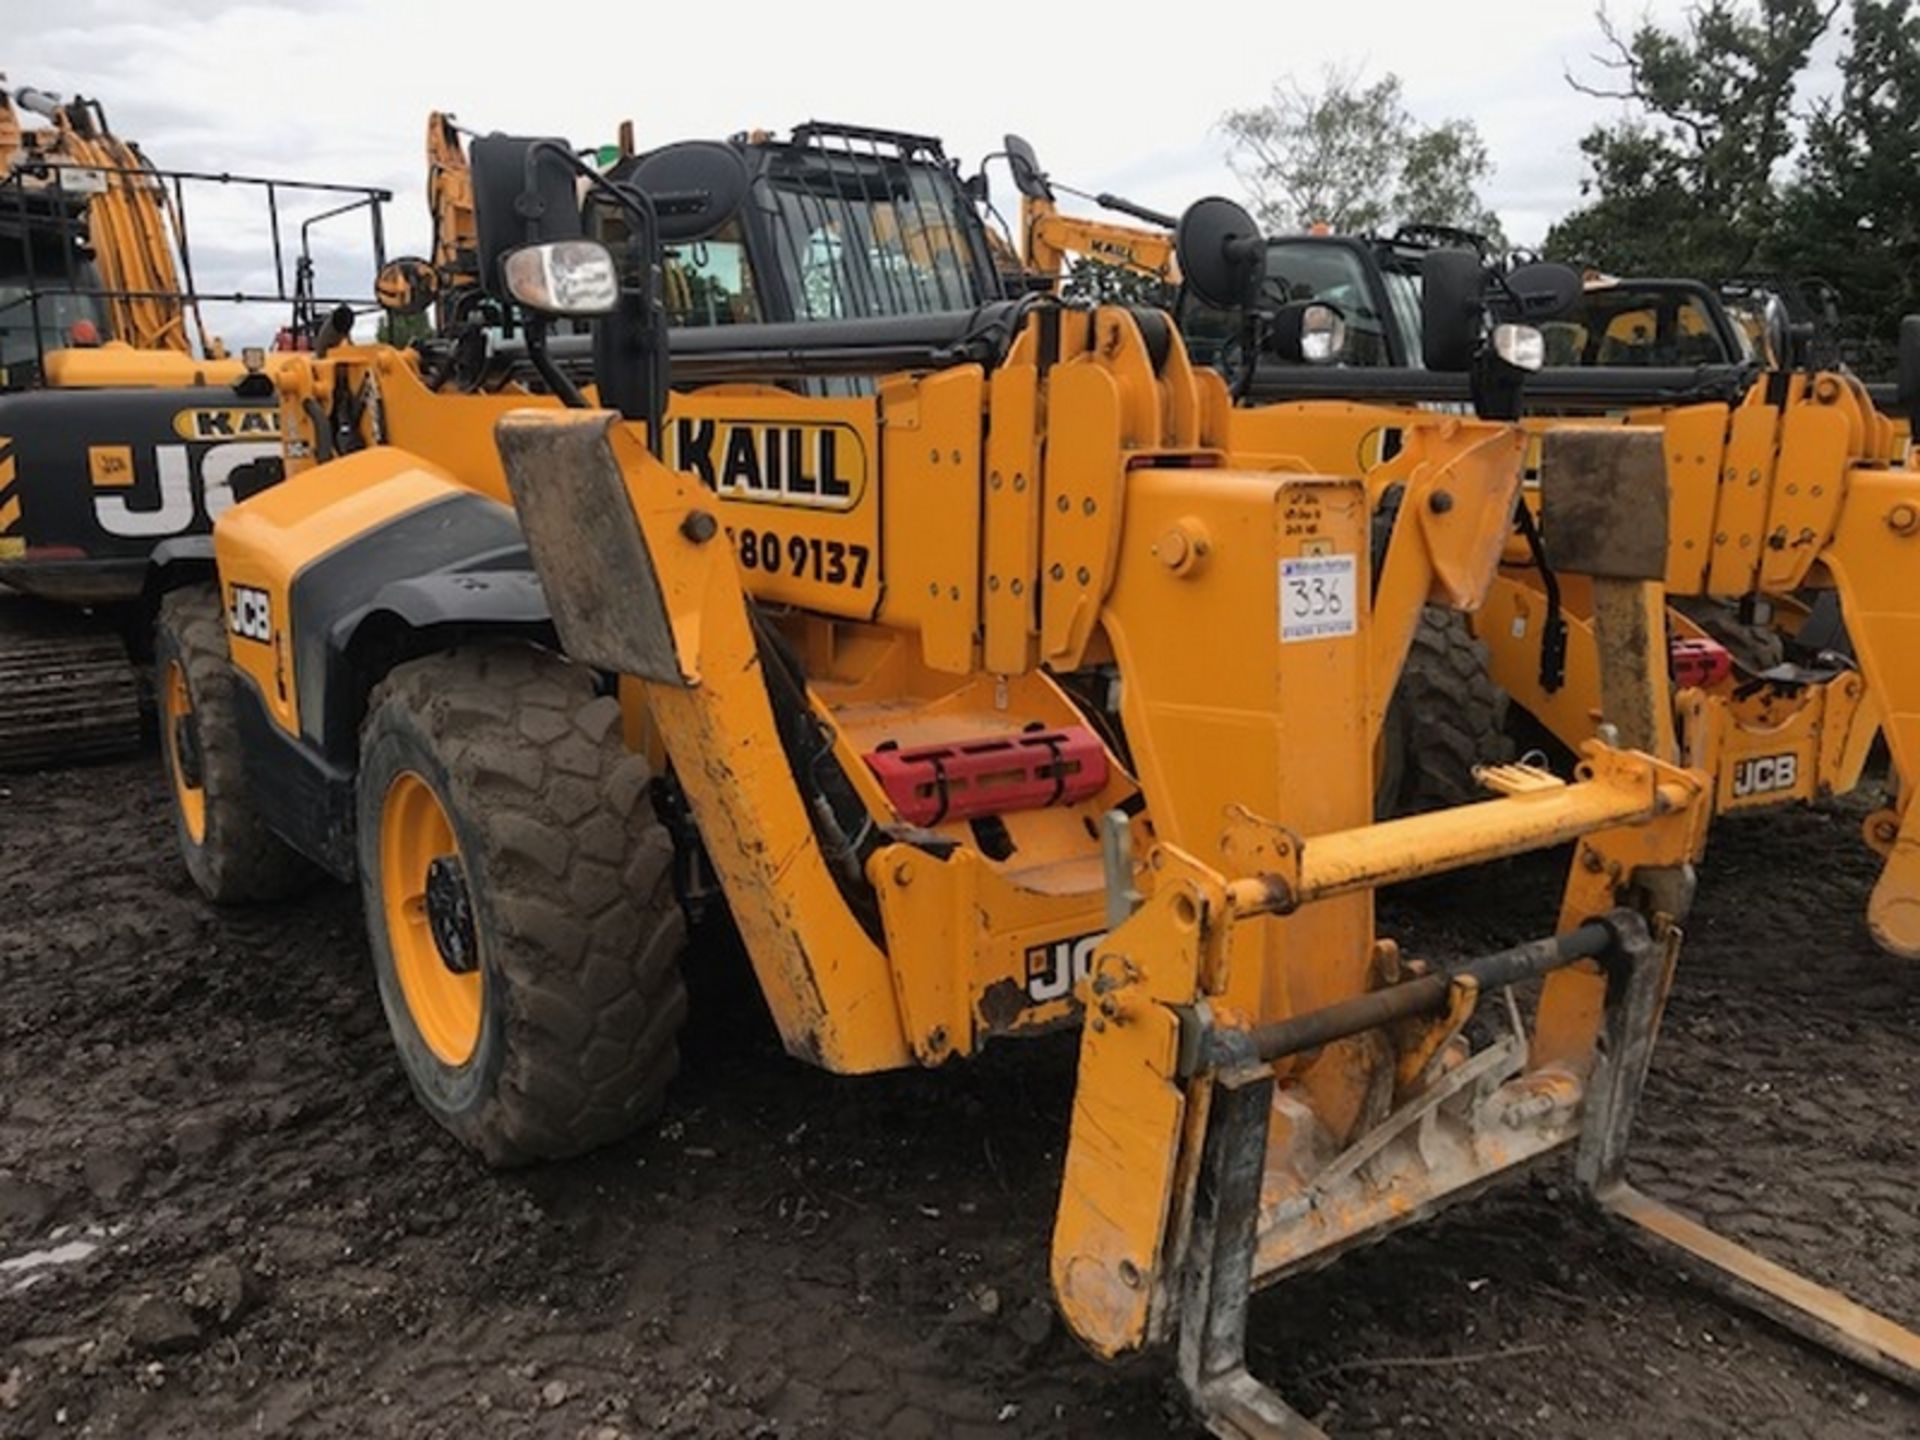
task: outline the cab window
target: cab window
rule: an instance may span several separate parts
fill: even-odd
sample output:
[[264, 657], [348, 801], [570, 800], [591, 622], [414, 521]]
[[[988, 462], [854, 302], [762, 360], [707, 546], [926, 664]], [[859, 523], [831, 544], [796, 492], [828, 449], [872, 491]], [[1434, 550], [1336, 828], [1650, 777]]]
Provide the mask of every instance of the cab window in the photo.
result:
[[763, 318], [747, 251], [738, 221], [731, 221], [712, 237], [670, 247], [663, 253], [662, 276], [666, 316], [670, 326], [705, 327], [756, 322]]
[[1268, 246], [1266, 267], [1269, 287], [1269, 303], [1280, 304], [1311, 300], [1337, 306], [1345, 320], [1347, 336], [1345, 363], [1356, 366], [1385, 366], [1393, 363], [1387, 336], [1388, 319], [1375, 305], [1361, 256], [1342, 244], [1284, 241]]
[[1730, 355], [1703, 297], [1689, 289], [1624, 285], [1588, 289], [1575, 312], [1545, 327], [1549, 366], [1607, 367], [1678, 367], [1729, 362], [1740, 357]]

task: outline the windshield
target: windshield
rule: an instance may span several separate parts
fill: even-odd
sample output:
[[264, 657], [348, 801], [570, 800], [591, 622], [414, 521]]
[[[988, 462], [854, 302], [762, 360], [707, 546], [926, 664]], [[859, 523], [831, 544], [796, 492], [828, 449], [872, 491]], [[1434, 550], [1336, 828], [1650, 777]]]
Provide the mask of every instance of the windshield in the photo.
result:
[[1546, 342], [1546, 365], [1553, 367], [1675, 367], [1733, 362], [1741, 357], [1729, 353], [1704, 295], [1688, 287], [1625, 284], [1589, 288], [1571, 314], [1544, 322], [1540, 327]]
[[1394, 322], [1405, 343], [1405, 364], [1414, 368], [1424, 368], [1421, 338], [1423, 331], [1422, 297], [1423, 293], [1419, 255], [1400, 250], [1391, 250], [1381, 256], [1382, 276]]
[[802, 152], [770, 167], [768, 187], [775, 256], [798, 319], [860, 318], [971, 309], [998, 296], [988, 289], [962, 217], [971, 213], [956, 181], [945, 168], [884, 158]]
[[1300, 301], [1317, 301], [1337, 307], [1345, 321], [1347, 341], [1343, 362], [1349, 365], [1375, 367], [1394, 363], [1387, 328], [1390, 320], [1376, 305], [1363, 256], [1346, 244], [1305, 241], [1282, 241], [1268, 246], [1266, 265], [1270, 303], [1277, 305]]
[[[1413, 352], [1404, 363], [1417, 366], [1420, 300], [1418, 272], [1391, 267], [1381, 276], [1391, 313], [1383, 314], [1369, 280], [1368, 256], [1348, 242], [1304, 237], [1269, 243], [1266, 258], [1266, 304], [1273, 309], [1297, 301], [1316, 301], [1337, 307], [1346, 323], [1347, 342], [1340, 364], [1378, 368], [1396, 364], [1389, 330], [1409, 339], [1406, 348]], [[1238, 312], [1207, 306], [1188, 293], [1182, 301], [1181, 330], [1194, 360], [1231, 371], [1239, 364], [1240, 318]]]
[[42, 241], [35, 241], [31, 283], [24, 244], [17, 236], [0, 239], [0, 370], [36, 364], [43, 353], [69, 346], [71, 327], [81, 321], [91, 322], [99, 339], [110, 338], [104, 301], [74, 290], [99, 289], [101, 281], [91, 261], [61, 257]]
[[740, 222], [733, 219], [707, 239], [666, 248], [662, 255], [664, 309], [669, 325], [703, 327], [756, 322], [764, 318]]

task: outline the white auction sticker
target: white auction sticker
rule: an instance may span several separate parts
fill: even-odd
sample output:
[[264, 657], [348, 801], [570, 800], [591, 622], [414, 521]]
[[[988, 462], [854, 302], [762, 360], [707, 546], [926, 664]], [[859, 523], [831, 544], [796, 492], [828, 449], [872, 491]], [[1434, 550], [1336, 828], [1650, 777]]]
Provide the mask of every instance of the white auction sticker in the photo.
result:
[[1284, 558], [1280, 561], [1280, 631], [1282, 642], [1310, 641], [1348, 636], [1357, 633], [1358, 605], [1356, 557], [1352, 553]]

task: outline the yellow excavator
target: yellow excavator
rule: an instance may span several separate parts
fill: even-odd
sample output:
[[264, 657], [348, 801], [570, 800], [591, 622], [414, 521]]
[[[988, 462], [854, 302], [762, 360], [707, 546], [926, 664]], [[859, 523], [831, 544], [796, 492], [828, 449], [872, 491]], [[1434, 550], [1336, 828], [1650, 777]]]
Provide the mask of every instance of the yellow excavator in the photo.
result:
[[[276, 481], [281, 473], [278, 414], [269, 377], [284, 349], [236, 358], [206, 324], [202, 302], [274, 307], [281, 347], [325, 346], [350, 327], [353, 299], [317, 294], [310, 238], [315, 226], [338, 215], [367, 214], [373, 261], [381, 260], [383, 189], [157, 168], [135, 144], [114, 134], [98, 101], [0, 85], [0, 770], [41, 767], [112, 755], [139, 743], [145, 696], [137, 665], [145, 642], [133, 621], [148, 556], [163, 538], [206, 534], [214, 517], [234, 500]], [[185, 210], [189, 195], [214, 187], [253, 194], [267, 209], [277, 287], [273, 293], [213, 293], [196, 283]], [[290, 257], [281, 231], [298, 219], [300, 250]]]

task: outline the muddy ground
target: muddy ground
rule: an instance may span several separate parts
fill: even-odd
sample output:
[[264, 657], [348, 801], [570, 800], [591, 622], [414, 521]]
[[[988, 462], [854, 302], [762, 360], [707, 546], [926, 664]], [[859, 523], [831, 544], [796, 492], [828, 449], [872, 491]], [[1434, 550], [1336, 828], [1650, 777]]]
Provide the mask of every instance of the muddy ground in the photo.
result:
[[[1099, 1365], [1062, 1334], [1048, 1303], [1045, 1260], [1071, 1084], [1071, 1042], [1004, 1046], [975, 1066], [854, 1081], [818, 1075], [784, 1058], [716, 950], [702, 962], [684, 1072], [662, 1122], [608, 1154], [510, 1177], [487, 1173], [452, 1146], [411, 1103], [383, 1030], [353, 893], [332, 888], [278, 912], [216, 913], [197, 899], [175, 857], [151, 761], [0, 782], [0, 1068], [0, 1436], [1150, 1436], [1194, 1434], [1159, 1371]], [[1920, 1432], [1917, 1401], [1726, 1307], [1578, 1207], [1565, 1169], [1551, 1168], [1262, 1298], [1253, 1315], [1254, 1368], [1336, 1435], [1910, 1436]], [[1920, 970], [1879, 955], [1860, 920], [1871, 871], [1853, 813], [1792, 812], [1719, 828], [1643, 1118], [1636, 1173], [1652, 1189], [1818, 1277], [1920, 1323], [1920, 1144], [1913, 1134]], [[1478, 878], [1459, 894], [1390, 900], [1388, 921], [1464, 949], [1521, 937], [1550, 913], [1557, 870], [1537, 859]]]

